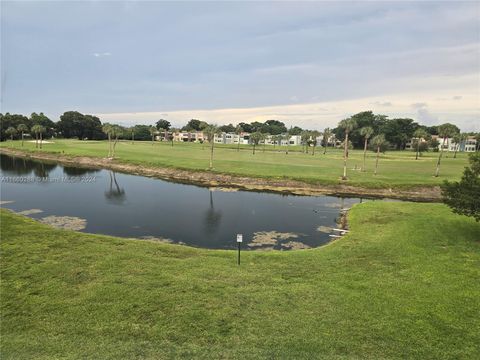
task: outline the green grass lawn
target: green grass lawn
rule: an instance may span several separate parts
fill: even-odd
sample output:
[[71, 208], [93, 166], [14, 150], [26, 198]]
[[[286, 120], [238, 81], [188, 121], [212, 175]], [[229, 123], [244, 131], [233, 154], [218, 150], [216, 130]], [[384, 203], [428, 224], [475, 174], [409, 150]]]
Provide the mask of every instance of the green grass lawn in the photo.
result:
[[[214, 172], [276, 179], [283, 178], [293, 179], [318, 184], [334, 184], [345, 183], [340, 180], [343, 170], [343, 151], [330, 149], [325, 156], [319, 150], [315, 156], [301, 153], [300, 147], [290, 147], [290, 152], [287, 156], [284, 151], [286, 147], [279, 151], [277, 146], [274, 152], [272, 146], [267, 146], [267, 151], [263, 152], [262, 147], [258, 148], [257, 153], [253, 155], [250, 146], [244, 146], [238, 153], [235, 146], [215, 146]], [[433, 177], [438, 153], [424, 153], [420, 160], [415, 160], [415, 153], [411, 151], [390, 151], [381, 156], [378, 176], [373, 175], [375, 153], [368, 151], [367, 172], [360, 172], [363, 160], [363, 150], [352, 150], [348, 164], [349, 172], [349, 180], [347, 184], [372, 188], [430, 186], [441, 184], [445, 179], [456, 180], [460, 178], [464, 168], [468, 163], [467, 154], [461, 153], [453, 160], [453, 154], [445, 154], [441, 166], [440, 177]], [[155, 142], [153, 146], [148, 142], [135, 142], [123, 141], [118, 144], [116, 153], [118, 161], [158, 167], [172, 167], [200, 171], [207, 170], [209, 161], [209, 152], [208, 145], [189, 143], [175, 143], [172, 148], [169, 143]], [[44, 144], [42, 151], [77, 156], [106, 157], [108, 152], [108, 141], [54, 140], [53, 144]], [[35, 143], [26, 142], [23, 148], [20, 141], [8, 141], [0, 143], [0, 147], [9, 147], [36, 152]]]
[[234, 251], [207, 250], [57, 230], [2, 210], [1, 215], [1, 359], [130, 359], [134, 358], [279, 359], [363, 359], [479, 359], [480, 352], [480, 225], [471, 219], [453, 214], [445, 205], [372, 201], [354, 207], [349, 214], [351, 230], [350, 235], [322, 248], [285, 252], [244, 252], [242, 265], [238, 268]]

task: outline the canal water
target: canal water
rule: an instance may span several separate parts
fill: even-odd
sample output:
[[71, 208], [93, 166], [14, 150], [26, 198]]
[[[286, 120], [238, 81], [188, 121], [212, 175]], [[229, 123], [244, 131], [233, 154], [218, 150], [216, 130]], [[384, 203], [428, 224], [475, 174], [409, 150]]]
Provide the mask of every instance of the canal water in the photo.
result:
[[1, 206], [47, 223], [84, 232], [184, 244], [203, 248], [230, 249], [236, 247], [236, 234], [243, 234], [243, 248], [248, 249], [264, 250], [269, 249], [286, 250], [320, 246], [330, 241], [341, 210], [361, 201], [355, 198], [343, 198], [328, 196], [300, 196], [244, 191], [232, 191], [181, 184], [147, 177], [118, 173], [108, 170], [100, 170], [71, 167], [46, 162], [17, 158], [1, 154]]

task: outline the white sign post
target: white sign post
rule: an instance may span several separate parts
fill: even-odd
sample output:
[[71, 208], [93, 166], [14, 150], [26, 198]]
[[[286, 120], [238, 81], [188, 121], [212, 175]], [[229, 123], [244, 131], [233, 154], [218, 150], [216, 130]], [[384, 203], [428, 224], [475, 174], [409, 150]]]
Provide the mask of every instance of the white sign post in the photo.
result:
[[243, 241], [243, 235], [241, 234], [237, 234], [238, 253], [238, 265], [240, 265], [240, 256], [241, 244]]

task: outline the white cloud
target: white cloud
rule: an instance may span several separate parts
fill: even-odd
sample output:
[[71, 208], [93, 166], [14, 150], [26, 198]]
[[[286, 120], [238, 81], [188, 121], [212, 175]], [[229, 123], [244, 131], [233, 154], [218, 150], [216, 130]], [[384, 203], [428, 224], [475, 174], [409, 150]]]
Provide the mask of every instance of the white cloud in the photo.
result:
[[93, 53], [93, 56], [96, 57], [102, 57], [111, 56], [111, 53], [109, 52], [105, 52], [101, 53]]
[[[182, 126], [190, 119], [195, 118], [219, 124], [259, 121], [265, 121], [269, 119], [275, 119], [283, 121], [289, 126], [297, 125], [305, 128], [321, 130], [326, 127], [335, 127], [340, 120], [361, 111], [371, 110], [375, 113], [385, 114], [391, 118], [398, 117], [410, 117], [425, 125], [433, 125], [445, 122], [451, 122], [458, 125], [463, 131], [480, 131], [480, 125], [477, 120], [480, 116], [480, 110], [475, 96], [465, 97], [462, 104], [452, 99], [447, 101], [439, 99], [441, 94], [433, 93], [428, 97], [422, 94], [389, 95], [391, 105], [386, 108], [385, 103], [381, 98], [375, 97], [304, 104], [297, 104], [244, 108], [204, 109], [127, 113], [107, 113], [97, 114], [103, 121], [116, 122], [126, 125], [145, 123], [152, 123], [165, 116], [176, 127]], [[423, 100], [414, 104], [414, 101], [419, 99]]]

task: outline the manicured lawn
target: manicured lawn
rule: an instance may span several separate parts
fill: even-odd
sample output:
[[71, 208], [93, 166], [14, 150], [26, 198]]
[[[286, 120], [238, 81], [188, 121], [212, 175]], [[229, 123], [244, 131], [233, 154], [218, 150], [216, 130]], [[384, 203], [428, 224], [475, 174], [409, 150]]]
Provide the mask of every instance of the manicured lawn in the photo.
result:
[[216, 251], [91, 235], [53, 229], [6, 211], [1, 210], [1, 349], [2, 359], [95, 359], [168, 358], [289, 359], [336, 358], [409, 359], [475, 359], [480, 357], [480, 225], [471, 219], [453, 214], [445, 205], [372, 201], [354, 207], [350, 213], [351, 233], [344, 238], [322, 248], [287, 252], [244, 252], [242, 266], [235, 265], [235, 251]]
[[[343, 167], [343, 154], [341, 150], [329, 150], [325, 156], [320, 149], [315, 156], [300, 153], [300, 147], [290, 147], [290, 153], [286, 155], [284, 146], [280, 152], [268, 145], [265, 153], [260, 146], [256, 154], [252, 155], [251, 147], [245, 145], [238, 153], [235, 147], [215, 146], [214, 172], [278, 179], [283, 178], [294, 179], [317, 184], [332, 184], [345, 183], [340, 180]], [[461, 153], [453, 160], [453, 154], [445, 154], [441, 167], [440, 175], [437, 179], [433, 176], [438, 153], [425, 153], [417, 162], [413, 151], [390, 151], [381, 156], [378, 176], [373, 175], [375, 153], [368, 151], [367, 172], [360, 172], [363, 160], [363, 150], [352, 150], [348, 164], [350, 180], [346, 184], [375, 188], [395, 187], [432, 186], [440, 184], [446, 179], [455, 180], [460, 178], [464, 168], [468, 163], [467, 154]], [[169, 143], [156, 142], [152, 147], [151, 142], [132, 142], [124, 141], [117, 144], [116, 161], [162, 167], [173, 167], [198, 171], [208, 169], [209, 155], [208, 144], [175, 143], [172, 148]], [[44, 144], [42, 151], [79, 156], [106, 157], [108, 152], [108, 141], [54, 140], [53, 144]], [[22, 149], [20, 140], [0, 143], [0, 147], [11, 147], [36, 152], [34, 143], [26, 143]]]

